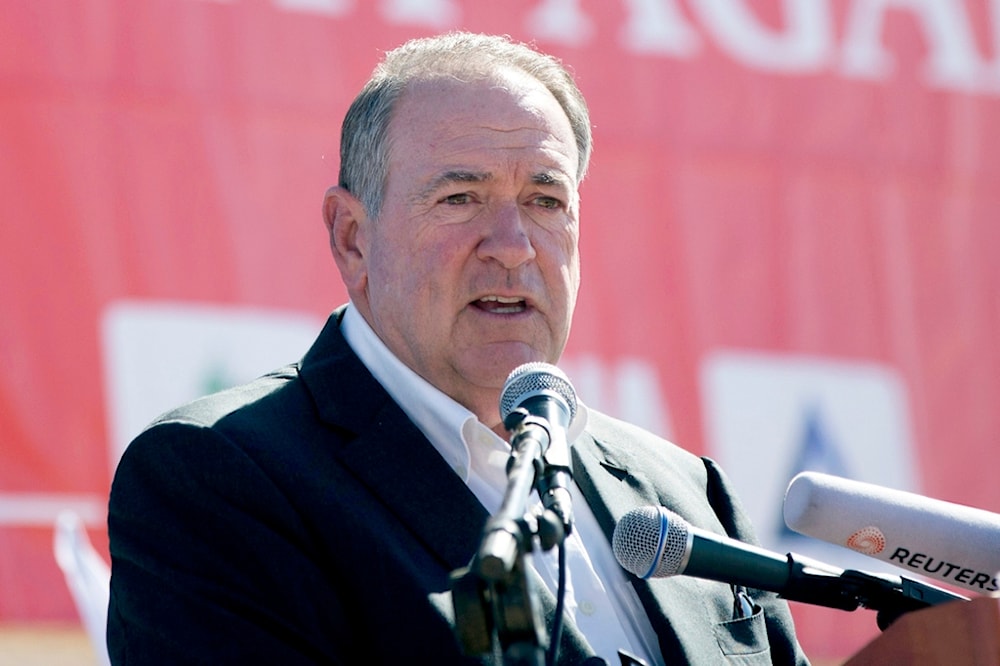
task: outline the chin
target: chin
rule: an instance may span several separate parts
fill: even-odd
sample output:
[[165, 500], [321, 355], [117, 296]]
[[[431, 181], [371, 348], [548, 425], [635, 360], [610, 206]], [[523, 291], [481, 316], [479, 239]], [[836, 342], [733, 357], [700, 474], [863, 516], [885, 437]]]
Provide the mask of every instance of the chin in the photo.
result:
[[482, 348], [473, 353], [468, 361], [466, 376], [473, 378], [473, 383], [482, 386], [486, 386], [500, 390], [511, 371], [523, 364], [531, 362], [550, 362], [549, 356], [523, 343], [506, 343], [502, 345], [491, 345], [484, 349]]

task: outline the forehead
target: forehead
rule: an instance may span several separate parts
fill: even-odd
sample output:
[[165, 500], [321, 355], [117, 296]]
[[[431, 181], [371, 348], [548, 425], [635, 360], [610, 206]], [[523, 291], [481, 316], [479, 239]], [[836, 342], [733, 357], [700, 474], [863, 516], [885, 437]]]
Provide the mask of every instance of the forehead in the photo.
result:
[[468, 80], [446, 77], [411, 82], [400, 98], [389, 127], [390, 161], [397, 166], [416, 168], [421, 164], [443, 168], [453, 167], [500, 168], [515, 163], [531, 163], [535, 168], [558, 171], [575, 181], [578, 152], [570, 122], [557, 100], [541, 83], [525, 74], [515, 71], [506, 71], [483, 78]]

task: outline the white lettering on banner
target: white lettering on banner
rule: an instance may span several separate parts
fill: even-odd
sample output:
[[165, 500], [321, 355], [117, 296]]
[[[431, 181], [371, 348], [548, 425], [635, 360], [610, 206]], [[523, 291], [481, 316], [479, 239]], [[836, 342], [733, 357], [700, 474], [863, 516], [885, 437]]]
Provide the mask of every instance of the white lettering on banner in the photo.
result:
[[925, 75], [929, 83], [943, 87], [962, 89], [975, 89], [989, 74], [987, 63], [982, 60], [976, 50], [970, 23], [964, 3], [939, 0], [857, 0], [849, 17], [845, 37], [841, 70], [844, 74], [883, 79], [892, 73], [894, 60], [878, 39], [886, 13], [890, 9], [910, 11], [920, 22], [929, 43], [929, 56], [925, 68]]
[[591, 355], [562, 358], [559, 365], [570, 379], [581, 401], [588, 406], [637, 425], [669, 440], [672, 435], [672, 427], [667, 403], [662, 392], [656, 367], [653, 363], [639, 358], [625, 358], [612, 363], [606, 363]]
[[529, 12], [526, 22], [535, 37], [541, 40], [576, 46], [582, 46], [589, 42], [594, 32], [593, 22], [579, 6], [577, 0], [546, 0], [537, 8]]
[[297, 12], [312, 13], [330, 16], [342, 16], [354, 9], [352, 0], [274, 0], [277, 7], [284, 10]]
[[425, 26], [441, 29], [456, 26], [461, 22], [461, 11], [455, 0], [386, 0], [383, 5], [383, 15], [390, 23]]
[[[975, 43], [969, 3], [961, 0], [850, 0], [845, 15], [842, 44], [837, 43], [837, 32], [831, 9], [833, 0], [779, 0], [783, 28], [768, 26], [759, 19], [750, 0], [689, 0], [685, 3], [694, 19], [686, 17], [678, 0], [622, 0], [625, 17], [618, 34], [624, 52], [690, 60], [704, 51], [706, 38], [740, 64], [756, 69], [784, 74], [810, 74], [825, 73], [866, 80], [886, 80], [895, 74], [894, 56], [881, 40], [888, 14], [908, 14], [915, 20], [926, 42], [927, 53], [922, 68], [922, 77], [930, 87], [1000, 95], [1000, 55], [993, 60], [983, 54]], [[584, 49], [600, 38], [595, 22], [580, 0], [542, 0], [526, 14], [523, 24], [530, 38]], [[378, 5], [381, 16], [390, 24], [429, 27], [441, 30], [460, 27], [463, 15], [459, 0], [381, 0]], [[355, 0], [271, 0], [278, 9], [344, 18], [358, 10]], [[1000, 0], [979, 0], [990, 23], [988, 48], [1000, 53]]]
[[694, 56], [700, 50], [701, 40], [696, 29], [686, 22], [681, 11], [673, 0], [625, 0], [628, 9], [625, 28], [622, 33], [622, 45], [625, 50], [640, 53], [659, 54], [684, 58]]
[[702, 0], [691, 5], [700, 17], [705, 27], [715, 38], [716, 43], [735, 58], [747, 65], [766, 70], [791, 73], [816, 72], [829, 65], [833, 54], [833, 33], [829, 7], [826, 0], [783, 0], [783, 14], [789, 27], [783, 31], [776, 31], [761, 24], [747, 7], [744, 0]]

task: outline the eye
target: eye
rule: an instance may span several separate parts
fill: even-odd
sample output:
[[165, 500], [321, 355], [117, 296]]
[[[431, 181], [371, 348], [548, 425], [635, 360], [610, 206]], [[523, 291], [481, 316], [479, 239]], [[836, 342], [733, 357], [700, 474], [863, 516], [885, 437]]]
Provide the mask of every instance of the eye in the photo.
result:
[[453, 194], [444, 197], [439, 201], [442, 203], [452, 205], [462, 205], [472, 203], [473, 199], [471, 194], [466, 192]]
[[563, 207], [562, 201], [557, 198], [549, 196], [539, 196], [534, 201], [535, 204], [542, 208], [555, 210]]

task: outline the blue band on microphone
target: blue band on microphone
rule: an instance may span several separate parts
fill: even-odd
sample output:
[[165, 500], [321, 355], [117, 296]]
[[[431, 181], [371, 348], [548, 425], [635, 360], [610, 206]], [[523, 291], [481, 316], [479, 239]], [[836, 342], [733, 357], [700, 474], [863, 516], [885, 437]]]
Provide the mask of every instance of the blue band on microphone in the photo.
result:
[[[668, 533], [669, 525], [669, 520], [665, 511], [658, 511], [660, 519], [659, 537], [657, 547], [654, 552], [662, 556], [664, 549], [664, 542]], [[643, 579], [649, 579], [656, 570], [659, 564], [661, 557], [654, 557], [648, 570], [645, 574], [640, 577]]]

